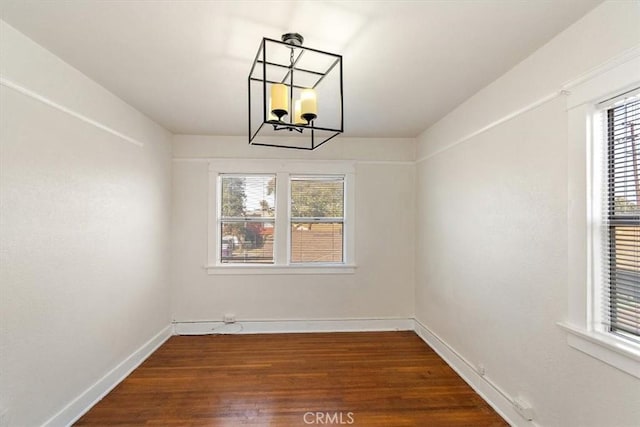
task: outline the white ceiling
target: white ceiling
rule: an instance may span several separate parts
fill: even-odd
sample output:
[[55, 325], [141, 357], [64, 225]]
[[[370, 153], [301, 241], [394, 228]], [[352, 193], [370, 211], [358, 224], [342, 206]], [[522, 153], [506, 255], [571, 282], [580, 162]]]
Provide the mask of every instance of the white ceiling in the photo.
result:
[[278, 39], [284, 32], [300, 32], [305, 38], [305, 46], [342, 54], [344, 58], [345, 136], [398, 137], [416, 136], [460, 103], [505, 72], [598, 4], [601, 0], [546, 0], [358, 1], [51, 1], [2, 0], [0, 14], [3, 19], [174, 133], [189, 134], [247, 135], [247, 76], [262, 36]]

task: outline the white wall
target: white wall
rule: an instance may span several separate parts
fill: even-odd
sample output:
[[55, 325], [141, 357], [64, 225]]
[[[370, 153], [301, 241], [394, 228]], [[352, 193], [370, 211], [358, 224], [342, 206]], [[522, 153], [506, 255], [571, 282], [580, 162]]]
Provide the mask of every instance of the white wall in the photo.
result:
[[[491, 122], [558, 89], [569, 80], [640, 43], [639, 3], [617, 2], [601, 6], [422, 134], [417, 149], [418, 167], [413, 139], [338, 139], [312, 153], [248, 146], [244, 137], [173, 136], [123, 102], [4, 23], [0, 23], [1, 76], [145, 143], [142, 148], [2, 85], [0, 97], [0, 238], [0, 411], [12, 425], [26, 426], [42, 424], [174, 319], [178, 321], [220, 320], [225, 312], [235, 312], [240, 320], [404, 318], [415, 316], [468, 360], [486, 365], [488, 377], [512, 396], [521, 395], [533, 404], [537, 423], [546, 426], [634, 426], [640, 417], [638, 380], [566, 346], [566, 334], [555, 325], [567, 317], [567, 119], [561, 97], [445, 151], [440, 150]], [[236, 276], [207, 275], [207, 158], [261, 158], [354, 160], [356, 164], [356, 273], [352, 275]]]
[[[220, 321], [225, 312], [234, 312], [239, 320], [287, 320], [413, 318], [414, 274], [414, 173], [415, 139], [334, 139], [314, 152], [248, 146], [246, 138], [234, 137], [175, 136], [173, 173], [172, 316], [175, 321]], [[208, 169], [207, 158], [269, 158], [343, 160], [356, 160], [356, 273], [348, 275], [305, 275], [231, 276], [209, 275], [203, 267], [207, 261], [207, 215]]]
[[522, 396], [534, 406], [536, 424], [547, 426], [636, 426], [640, 420], [640, 382], [631, 376], [569, 347], [566, 335], [555, 323], [567, 319], [567, 232], [567, 115], [564, 97], [559, 97], [450, 148], [446, 147], [505, 115], [561, 89], [562, 85], [612, 58], [640, 45], [640, 2], [609, 2], [601, 5], [506, 74], [471, 98], [420, 136], [418, 146], [417, 183], [416, 318], [472, 364], [485, 364], [488, 378], [512, 397]]
[[[92, 81], [0, 20], [1, 75], [5, 83], [1, 86], [0, 235], [0, 341], [1, 345], [0, 414], [5, 411], [3, 422], [17, 426], [33, 426], [43, 424], [170, 323], [168, 257], [170, 198], [170, 134]], [[144, 147], [135, 145], [7, 86], [9, 82], [34, 92], [142, 142]]]

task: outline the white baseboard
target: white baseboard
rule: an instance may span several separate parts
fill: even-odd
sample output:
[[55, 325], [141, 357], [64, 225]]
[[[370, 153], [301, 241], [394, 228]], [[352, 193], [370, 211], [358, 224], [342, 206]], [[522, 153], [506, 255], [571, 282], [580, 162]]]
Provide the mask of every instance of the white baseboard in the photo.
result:
[[414, 329], [417, 335], [430, 347], [453, 369], [460, 375], [465, 382], [469, 385], [512, 426], [521, 427], [539, 427], [534, 421], [527, 421], [513, 408], [513, 398], [509, 396], [487, 377], [479, 374], [473, 367], [474, 366], [452, 348], [448, 344], [416, 319]]
[[350, 319], [328, 320], [309, 320], [239, 321], [229, 324], [217, 321], [174, 322], [175, 335], [235, 334], [295, 333], [312, 332], [349, 332], [414, 330], [414, 320], [409, 318], [394, 319]]
[[124, 360], [56, 414], [42, 425], [46, 427], [51, 427], [68, 426], [72, 424], [76, 421], [114, 388], [169, 338], [173, 335], [173, 329], [171, 324], [162, 330]]

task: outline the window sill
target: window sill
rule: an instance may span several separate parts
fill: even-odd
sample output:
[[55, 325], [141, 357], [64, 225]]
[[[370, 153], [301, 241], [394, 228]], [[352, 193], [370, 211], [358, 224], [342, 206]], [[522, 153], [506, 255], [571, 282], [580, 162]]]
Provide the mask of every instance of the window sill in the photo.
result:
[[208, 275], [305, 275], [328, 274], [340, 275], [343, 274], [354, 274], [357, 266], [352, 264], [323, 264], [321, 265], [302, 264], [298, 265], [205, 265]]
[[567, 341], [570, 346], [610, 365], [640, 379], [640, 346], [625, 341], [605, 333], [590, 331], [565, 323], [558, 323], [558, 326], [568, 332]]

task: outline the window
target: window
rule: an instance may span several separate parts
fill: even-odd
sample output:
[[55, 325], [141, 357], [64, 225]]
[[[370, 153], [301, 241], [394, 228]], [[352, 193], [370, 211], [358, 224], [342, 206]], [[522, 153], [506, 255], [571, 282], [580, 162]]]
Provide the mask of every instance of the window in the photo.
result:
[[640, 82], [637, 71], [640, 67], [640, 57], [624, 58], [604, 64], [590, 73], [588, 78], [578, 78], [575, 83], [569, 83], [570, 91], [567, 95], [568, 129], [568, 240], [568, 309], [566, 318], [557, 324], [567, 332], [567, 343], [573, 348], [640, 379], [640, 343], [638, 328], [640, 314], [639, 297], [640, 253], [639, 170], [638, 132]]
[[292, 176], [290, 181], [291, 195], [290, 210], [291, 238], [290, 251], [292, 263], [319, 262], [343, 262], [344, 194], [344, 176]]
[[607, 330], [624, 338], [639, 341], [640, 337], [640, 145], [640, 97], [628, 97], [616, 102], [601, 113], [605, 122], [603, 127], [606, 131], [606, 157], [605, 180], [606, 196], [604, 219], [606, 234], [606, 243], [603, 247], [605, 279], [602, 288], [603, 292], [602, 299], [604, 325]]
[[266, 160], [258, 161], [233, 159], [225, 162], [215, 161], [210, 162], [209, 239], [209, 252], [207, 270], [210, 274], [341, 274], [354, 272], [354, 223], [353, 188], [354, 178], [353, 165], [347, 162], [308, 162], [304, 163]]
[[219, 217], [220, 237], [220, 263], [274, 263], [274, 248], [273, 243], [275, 223], [275, 175], [246, 175], [220, 174], [220, 213]]

